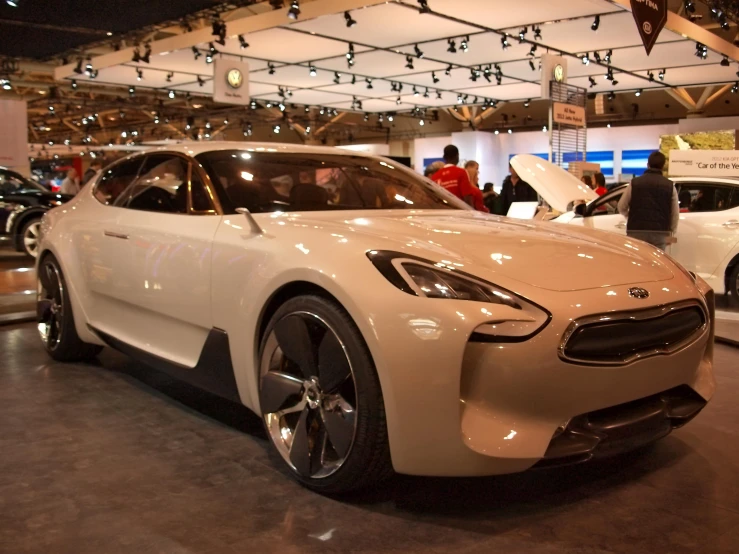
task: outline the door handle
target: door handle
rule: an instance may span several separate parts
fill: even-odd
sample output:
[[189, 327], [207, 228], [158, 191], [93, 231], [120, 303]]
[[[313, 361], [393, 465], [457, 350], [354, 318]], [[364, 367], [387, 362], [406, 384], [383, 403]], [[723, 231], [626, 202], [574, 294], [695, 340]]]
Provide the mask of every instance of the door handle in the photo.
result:
[[618, 229], [622, 229], [626, 228], [627, 225], [626, 222], [621, 222], [617, 224], [614, 226]]
[[125, 234], [122, 234], [106, 230], [105, 232], [104, 230], [104, 235], [108, 237], [121, 239], [124, 240], [128, 240], [129, 236]]
[[739, 221], [737, 220], [730, 220], [722, 224], [723, 227], [734, 227], [739, 226]]

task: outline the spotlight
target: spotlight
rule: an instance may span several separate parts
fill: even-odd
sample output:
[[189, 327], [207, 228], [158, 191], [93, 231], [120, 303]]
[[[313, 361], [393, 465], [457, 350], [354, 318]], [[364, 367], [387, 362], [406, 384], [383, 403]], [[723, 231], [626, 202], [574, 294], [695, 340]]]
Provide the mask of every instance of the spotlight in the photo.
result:
[[438, 83], [440, 80], [437, 76], [435, 72], [436, 71], [432, 72], [432, 80], [434, 84]]
[[349, 43], [348, 47], [348, 51], [346, 54], [347, 62], [349, 67], [352, 68], [355, 63], [354, 55], [355, 55], [353, 43]]
[[355, 26], [357, 23], [352, 17], [349, 11], [345, 11], [344, 13], [344, 17], [346, 22], [346, 26], [349, 28]]
[[471, 68], [470, 71], [470, 80], [474, 82], [476, 82], [478, 78], [478, 73], [475, 68]]
[[529, 56], [534, 57], [536, 54], [538, 47], [538, 45], [534, 44], [533, 44], [528, 54]]
[[77, 85], [78, 87], [76, 80], [73, 79], [71, 82], [71, 88], [73, 89], [77, 89]]
[[136, 70], [137, 76], [137, 81], [141, 81], [143, 78], [143, 72], [141, 69], [137, 68]]
[[445, 71], [445, 75], [447, 76], [451, 76], [451, 72], [453, 68], [454, 67], [450, 64], [446, 69]]
[[590, 86], [592, 88], [596, 86], [597, 86], [597, 84], [594, 78], [592, 76], [588, 78], [590, 79], [589, 80]]
[[168, 93], [168, 98], [170, 99], [174, 99], [175, 97], [175, 92], [173, 90], [169, 90]]
[[197, 77], [197, 82], [200, 87], [202, 87], [205, 85], [205, 81], [199, 74]]
[[519, 42], [522, 43], [525, 41], [526, 34], [528, 33], [528, 27], [525, 27], [521, 29], [518, 34], [519, 38]]
[[615, 100], [616, 96], [614, 92], [610, 92], [607, 97], [608, 100], [611, 101]]
[[414, 44], [414, 51], [417, 58], [419, 58], [419, 59], [424, 57], [424, 54], [420, 49], [417, 43], [415, 46]]
[[392, 114], [388, 114], [387, 119], [389, 122], [393, 122], [394, 120], [394, 115]]
[[140, 53], [138, 48], [137, 46], [134, 50], [131, 61], [134, 63], [137, 63], [141, 61], [141, 58]]
[[483, 72], [483, 75], [487, 82], [491, 82], [491, 77], [492, 73], [491, 70], [492, 66], [488, 65], [489, 66], [486, 66]]
[[91, 57], [88, 56], [87, 61], [86, 59], [85, 71], [88, 75], [93, 71], [93, 67], [91, 61]]
[[600, 15], [596, 15], [593, 22], [591, 26], [591, 30], [594, 31], [598, 31], [600, 24]]
[[250, 46], [248, 42], [246, 41], [244, 36], [242, 35], [238, 35], [238, 39], [240, 44], [240, 48], [243, 49], [245, 49], [249, 47]]
[[252, 99], [250, 103], [250, 109], [252, 110], [256, 110], [258, 106], [257, 101]]
[[374, 88], [372, 83], [372, 79], [371, 78], [367, 78], [366, 80], [367, 86], [366, 88], [368, 89], [372, 89]]
[[501, 37], [501, 45], [503, 50], [506, 50], [510, 45], [510, 43], [508, 41], [508, 35], [506, 34]]
[[529, 60], [529, 65], [532, 71], [536, 71], [536, 66], [533, 60]]
[[448, 39], [448, 45], [447, 52], [455, 54], [456, 53], [457, 53], [456, 43], [454, 39]]
[[440, 90], [437, 90], [436, 93], [436, 97], [438, 100], [442, 100], [442, 94]]
[[355, 85], [356, 83], [356, 75], [352, 75], [351, 82], [352, 85]]
[[130, 86], [128, 90], [130, 96], [134, 96], [135, 94], [135, 87], [131, 86]]
[[197, 61], [202, 54], [201, 53], [195, 45], [194, 47], [193, 45], [192, 50], [194, 57], [194, 59]]
[[152, 51], [151, 46], [148, 42], [145, 46], [145, 51], [143, 56], [141, 56], [140, 61], [144, 63], [150, 63], [150, 58]]
[[291, 0], [290, 7], [287, 14], [288, 18], [295, 20], [299, 17], [301, 12], [298, 0]]
[[636, 91], [635, 94], [636, 97], [640, 97], [643, 91], [641, 90], [643, 89], [640, 89]]
[[666, 73], [666, 69], [662, 69], [659, 73], [658, 76], [660, 80], [660, 81], [664, 81]]
[[80, 58], [73, 71], [77, 74], [83, 74], [83, 71], [82, 66], [83, 60]]
[[96, 70], [90, 70], [89, 75], [90, 79], [96, 79], [99, 73], [99, 70], [95, 69]]
[[724, 55], [720, 63], [721, 66], [725, 67], [729, 67], [730, 65], [730, 63], [728, 57], [725, 55]]
[[417, 86], [413, 86], [412, 92], [414, 97], [418, 97], [419, 95], [419, 93], [416, 87]]
[[6, 0], [8, 5], [15, 8], [19, 5], [21, 0]]
[[529, 108], [531, 100], [529, 99], [523, 103], [524, 108]]
[[419, 122], [420, 127], [421, 126], [424, 126], [425, 124], [425, 122], [422, 118]]
[[470, 39], [469, 36], [465, 36], [460, 42], [460, 46], [461, 50], [465, 53], [468, 52], [469, 48], [469, 43]]
[[401, 98], [399, 95], [396, 100], [396, 105], [400, 105], [402, 102]]
[[685, 12], [690, 14], [695, 13], [696, 9], [695, 6], [695, 2], [691, 0], [685, 0], [684, 3]]
[[611, 60], [613, 52], [612, 49], [609, 49], [605, 55], [604, 58], [605, 62], [609, 64], [611, 63]]
[[335, 72], [333, 82], [336, 84], [340, 84], [340, 81], [341, 75], [339, 72]]
[[312, 77], [316, 77], [317, 73], [315, 66], [311, 63], [309, 66], [309, 75]]
[[699, 42], [696, 42], [696, 48], [695, 55], [700, 58], [704, 60], [707, 58], [708, 54], [708, 48], [703, 44]]
[[428, 13], [431, 11], [428, 5], [428, 1], [426, 0], [417, 0], [419, 5], [419, 13], [423, 14]]
[[590, 59], [588, 54], [587, 52], [581, 56], [582, 64], [587, 66], [590, 62]]
[[405, 67], [408, 69], [412, 70], [414, 69], [413, 60], [412, 56], [408, 55], [406, 57], [406, 63]]
[[273, 127], [273, 133], [276, 134], [280, 134], [281, 130], [281, 126], [278, 124]]
[[533, 26], [534, 35], [534, 39], [537, 40], [541, 40], [542, 38], [541, 30], [539, 26], [535, 26], [534, 28]]
[[596, 51], [594, 51], [593, 54], [596, 63], [600, 64], [602, 61], [600, 54]]
[[735, 93], [739, 92], [739, 81], [735, 83], [731, 89], [731, 91], [733, 94], [737, 94]]
[[276, 72], [274, 64], [273, 64], [270, 62], [268, 62], [268, 74], [270, 75], [274, 75]]

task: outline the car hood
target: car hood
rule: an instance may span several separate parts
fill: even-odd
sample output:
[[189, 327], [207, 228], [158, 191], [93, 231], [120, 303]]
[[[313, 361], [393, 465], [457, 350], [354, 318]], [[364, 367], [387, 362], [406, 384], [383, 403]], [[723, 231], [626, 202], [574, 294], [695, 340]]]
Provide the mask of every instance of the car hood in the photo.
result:
[[[414, 212], [389, 211], [340, 212], [343, 217], [337, 217], [337, 212], [286, 214], [281, 217], [293, 222], [298, 233], [303, 229], [319, 229], [322, 236], [340, 238], [340, 242], [354, 242], [351, 237], [360, 238], [367, 249], [394, 250], [438, 262], [445, 261], [456, 264], [465, 271], [489, 280], [501, 277], [551, 291], [572, 291], [627, 284], [653, 282], [672, 279], [671, 263], [652, 254], [652, 249], [634, 249], [627, 239], [618, 235], [550, 223], [525, 222], [463, 210]], [[271, 224], [282, 225], [272, 218]]]
[[558, 166], [536, 156], [526, 154], [514, 156], [510, 163], [521, 179], [530, 184], [549, 206], [560, 212], [566, 212], [574, 201], [582, 201], [589, 202], [598, 198], [597, 194], [574, 176]]

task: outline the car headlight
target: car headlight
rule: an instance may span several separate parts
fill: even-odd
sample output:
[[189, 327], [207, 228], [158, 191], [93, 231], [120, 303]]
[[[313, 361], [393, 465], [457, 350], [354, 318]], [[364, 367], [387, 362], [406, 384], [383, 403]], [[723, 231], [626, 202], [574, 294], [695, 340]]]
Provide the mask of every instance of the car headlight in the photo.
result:
[[381, 251], [371, 251], [366, 254], [374, 265], [391, 283], [404, 292], [416, 296], [434, 299], [444, 299], [470, 301], [498, 305], [499, 309], [492, 307], [483, 309], [483, 313], [490, 317], [490, 321], [474, 329], [477, 340], [496, 342], [516, 342], [529, 339], [543, 329], [551, 318], [551, 314], [539, 306], [507, 290], [460, 271], [454, 265], [443, 262], [436, 263], [413, 256], [397, 252]]

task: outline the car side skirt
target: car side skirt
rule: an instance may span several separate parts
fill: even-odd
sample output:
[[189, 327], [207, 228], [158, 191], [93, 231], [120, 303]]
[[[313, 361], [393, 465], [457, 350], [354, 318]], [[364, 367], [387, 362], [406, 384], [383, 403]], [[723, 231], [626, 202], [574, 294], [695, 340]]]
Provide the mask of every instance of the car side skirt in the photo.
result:
[[207, 337], [197, 363], [195, 367], [187, 367], [168, 360], [135, 347], [100, 330], [88, 325], [89, 329], [97, 335], [110, 347], [124, 354], [171, 376], [216, 395], [235, 402], [241, 403], [231, 358], [228, 334], [223, 330], [215, 328], [211, 329]]

